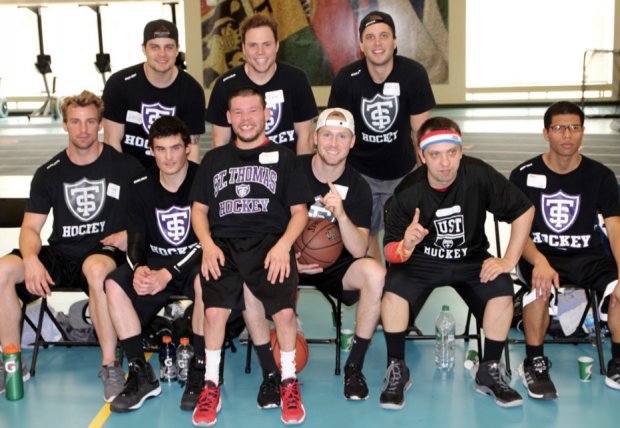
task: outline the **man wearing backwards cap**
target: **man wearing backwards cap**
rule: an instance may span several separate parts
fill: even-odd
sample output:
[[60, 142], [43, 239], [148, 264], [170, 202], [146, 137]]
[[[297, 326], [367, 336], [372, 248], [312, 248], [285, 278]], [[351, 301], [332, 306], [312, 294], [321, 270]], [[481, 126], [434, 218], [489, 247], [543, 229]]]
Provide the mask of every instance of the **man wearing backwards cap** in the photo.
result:
[[308, 203], [309, 218], [325, 218], [338, 225], [344, 245], [341, 255], [333, 265], [324, 269], [315, 264], [297, 264], [301, 284], [314, 285], [321, 290], [339, 298], [348, 306], [359, 301], [356, 314], [356, 323], [352, 349], [344, 370], [344, 395], [347, 400], [365, 400], [370, 395], [362, 371], [365, 355], [380, 315], [380, 304], [386, 270], [383, 265], [374, 259], [366, 256], [372, 208], [372, 197], [369, 185], [347, 162], [347, 157], [356, 140], [353, 116], [349, 111], [338, 108], [326, 109], [319, 117], [314, 135], [314, 143], [317, 147], [317, 154], [299, 156], [315, 199], [314, 203]]
[[363, 18], [359, 26], [360, 48], [366, 57], [342, 68], [337, 75], [332, 86], [328, 106], [345, 108], [353, 113], [357, 129], [356, 136], [357, 142], [349, 157], [349, 162], [369, 182], [373, 195], [373, 210], [368, 254], [380, 261], [378, 234], [383, 228], [383, 206], [403, 177], [416, 166], [416, 158], [412, 135], [429, 116], [429, 111], [436, 105], [426, 71], [422, 65], [411, 59], [395, 55], [397, 44], [394, 21], [390, 15], [375, 11]]
[[176, 116], [184, 121], [191, 135], [191, 151], [187, 159], [200, 164], [199, 145], [200, 136], [205, 132], [205, 100], [203, 88], [193, 77], [176, 67], [175, 63], [179, 49], [177, 27], [171, 22], [164, 20], [156, 20], [145, 24], [142, 49], [146, 58], [145, 62], [122, 70], [112, 75], [105, 86], [102, 98], [105, 104], [104, 119], [104, 141], [120, 151], [134, 155], [146, 168], [155, 166], [155, 161], [149, 149], [148, 138], [150, 127], [159, 117], [169, 115]]
[[[427, 120], [419, 129], [420, 153], [424, 165], [406, 177], [396, 189], [389, 210], [384, 240], [386, 260], [390, 263], [386, 277], [381, 312], [388, 353], [388, 366], [380, 399], [380, 406], [389, 409], [401, 409], [405, 404], [404, 392], [413, 384], [405, 360], [405, 338], [410, 306], [421, 306], [434, 289], [449, 284], [456, 290], [482, 325], [485, 336], [484, 351], [474, 384], [474, 390], [483, 394], [492, 395], [496, 403], [504, 408], [523, 404], [521, 396], [506, 384], [500, 358], [505, 345], [513, 314], [513, 284], [509, 274], [519, 260], [529, 234], [534, 211], [531, 203], [520, 190], [489, 165], [480, 160], [463, 155], [459, 126], [450, 119], [438, 117]], [[489, 244], [484, 231], [487, 210], [502, 220], [512, 224], [510, 240], [504, 258], [495, 258], [488, 253]]]

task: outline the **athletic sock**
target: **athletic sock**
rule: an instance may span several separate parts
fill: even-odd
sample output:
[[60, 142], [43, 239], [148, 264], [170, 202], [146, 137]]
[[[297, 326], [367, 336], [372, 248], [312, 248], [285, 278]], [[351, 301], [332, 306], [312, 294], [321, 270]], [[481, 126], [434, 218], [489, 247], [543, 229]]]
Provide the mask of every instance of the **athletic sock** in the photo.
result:
[[398, 360], [405, 360], [405, 344], [406, 330], [401, 332], [393, 333], [384, 332], [386, 342], [388, 357], [388, 362], [395, 359]]
[[265, 377], [270, 373], [279, 373], [279, 369], [275, 361], [271, 344], [271, 342], [267, 342], [266, 344], [260, 345], [255, 345], [255, 349], [258, 357], [260, 361], [263, 374], [263, 377]]
[[537, 345], [539, 346], [530, 345], [526, 344], [526, 356], [531, 359], [544, 356], [544, 345]]
[[205, 352], [205, 340], [203, 335], [199, 335], [195, 333], [193, 333], [194, 347], [196, 356], [203, 359], [204, 360], [206, 355]]
[[128, 361], [138, 359], [146, 363], [143, 347], [142, 338], [141, 334], [136, 335], [120, 341], [123, 350], [127, 357]]
[[501, 359], [501, 356], [505, 346], [506, 341], [495, 341], [489, 338], [485, 338], [484, 349], [484, 353], [483, 357], [482, 362], [497, 361]]
[[612, 356], [613, 359], [620, 358], [620, 343], [612, 342], [611, 346]]
[[212, 350], [214, 351], [205, 350], [206, 357], [205, 366], [205, 380], [214, 382], [217, 385], [219, 385], [219, 372], [221, 356], [221, 349], [217, 350]]
[[365, 339], [358, 336], [354, 334], [353, 344], [349, 358], [347, 360], [346, 365], [354, 364], [362, 368], [364, 363], [365, 356], [370, 343], [371, 339]]
[[281, 361], [282, 371], [282, 379], [296, 378], [296, 363], [295, 358], [296, 354], [296, 350], [291, 351], [287, 352], [280, 350]]

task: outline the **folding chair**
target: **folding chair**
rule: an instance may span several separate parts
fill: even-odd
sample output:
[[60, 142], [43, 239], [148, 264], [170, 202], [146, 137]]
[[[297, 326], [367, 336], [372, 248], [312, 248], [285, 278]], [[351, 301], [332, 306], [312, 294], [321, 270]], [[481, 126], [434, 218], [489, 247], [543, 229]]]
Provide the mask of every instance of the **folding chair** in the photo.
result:
[[[595, 338], [555, 338], [551, 339], [545, 338], [543, 344], [549, 344], [570, 343], [576, 345], [580, 343], [590, 343], [596, 346], [598, 352], [600, 367], [600, 375], [606, 375], [606, 369], [604, 359], [602, 343], [600, 336], [601, 332], [599, 315], [598, 310], [598, 296], [594, 290], [584, 290], [587, 298], [587, 304], [579, 324], [580, 327], [585, 320], [589, 309], [592, 309], [596, 335]], [[527, 285], [517, 277], [513, 276], [513, 282], [521, 287], [515, 297], [522, 296], [527, 292]], [[499, 226], [497, 218], [495, 218], [496, 242], [499, 256], [500, 250]], [[526, 344], [526, 339], [512, 339], [508, 338], [507, 344]], [[506, 365], [508, 373], [510, 373], [510, 360], [508, 350], [506, 352]], [[567, 284], [562, 288], [582, 288], [577, 285]]]
[[[331, 339], [316, 339], [306, 338], [306, 342], [310, 344], [331, 344], [335, 345], [335, 375], [341, 375], [340, 363], [341, 325], [342, 303], [340, 298], [335, 298], [314, 286], [304, 285], [299, 285], [298, 290], [317, 290], [325, 297], [331, 306], [335, 321], [336, 337]], [[245, 372], [247, 373], [251, 373], [252, 343], [251, 337], [249, 336]]]

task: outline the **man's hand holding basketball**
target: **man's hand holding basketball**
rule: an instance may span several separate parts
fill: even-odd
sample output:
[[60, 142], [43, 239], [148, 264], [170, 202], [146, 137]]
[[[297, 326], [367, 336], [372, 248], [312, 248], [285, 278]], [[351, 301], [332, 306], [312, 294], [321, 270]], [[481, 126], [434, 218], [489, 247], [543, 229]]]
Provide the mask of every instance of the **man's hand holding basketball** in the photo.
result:
[[419, 208], [416, 208], [415, 214], [412, 222], [406, 230], [403, 238], [405, 251], [411, 251], [428, 235], [429, 231], [422, 226], [419, 222], [420, 214]]

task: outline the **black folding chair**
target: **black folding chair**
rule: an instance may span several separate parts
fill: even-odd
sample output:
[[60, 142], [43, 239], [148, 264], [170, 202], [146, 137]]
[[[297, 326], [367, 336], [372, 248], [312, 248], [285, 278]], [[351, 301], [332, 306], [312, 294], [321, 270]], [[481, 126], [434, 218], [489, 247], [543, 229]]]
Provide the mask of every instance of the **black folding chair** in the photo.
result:
[[[342, 303], [341, 298], [336, 298], [330, 295], [314, 286], [304, 285], [299, 285], [298, 290], [317, 290], [325, 297], [331, 306], [332, 312], [334, 316], [336, 327], [336, 337], [328, 339], [318, 339], [306, 338], [306, 342], [310, 344], [326, 344], [335, 345], [335, 375], [341, 375], [340, 363], [341, 351], [340, 345], [341, 343], [341, 325]], [[251, 373], [252, 343], [251, 336], [248, 340], [247, 351], [246, 364], [245, 373]]]
[[[587, 304], [581, 319], [578, 325], [581, 326], [585, 320], [589, 309], [592, 308], [596, 336], [593, 338], [588, 337], [582, 338], [576, 337], [544, 339], [543, 344], [553, 344], [568, 343], [576, 345], [580, 343], [589, 343], [595, 345], [597, 348], [599, 359], [601, 375], [606, 375], [606, 371], [602, 344], [600, 336], [601, 332], [600, 325], [600, 319], [598, 311], [598, 296], [594, 290], [584, 290], [587, 300]], [[514, 283], [521, 287], [517, 292], [515, 298], [522, 296], [528, 291], [527, 285], [517, 277], [512, 277]], [[496, 244], [499, 258], [501, 256], [500, 250], [499, 223], [496, 217], [494, 218], [496, 239]], [[508, 338], [507, 344], [526, 344], [526, 339], [512, 339]], [[506, 351], [506, 364], [507, 372], [510, 373], [510, 361], [508, 349]], [[582, 288], [577, 285], [567, 284], [562, 288]]]

